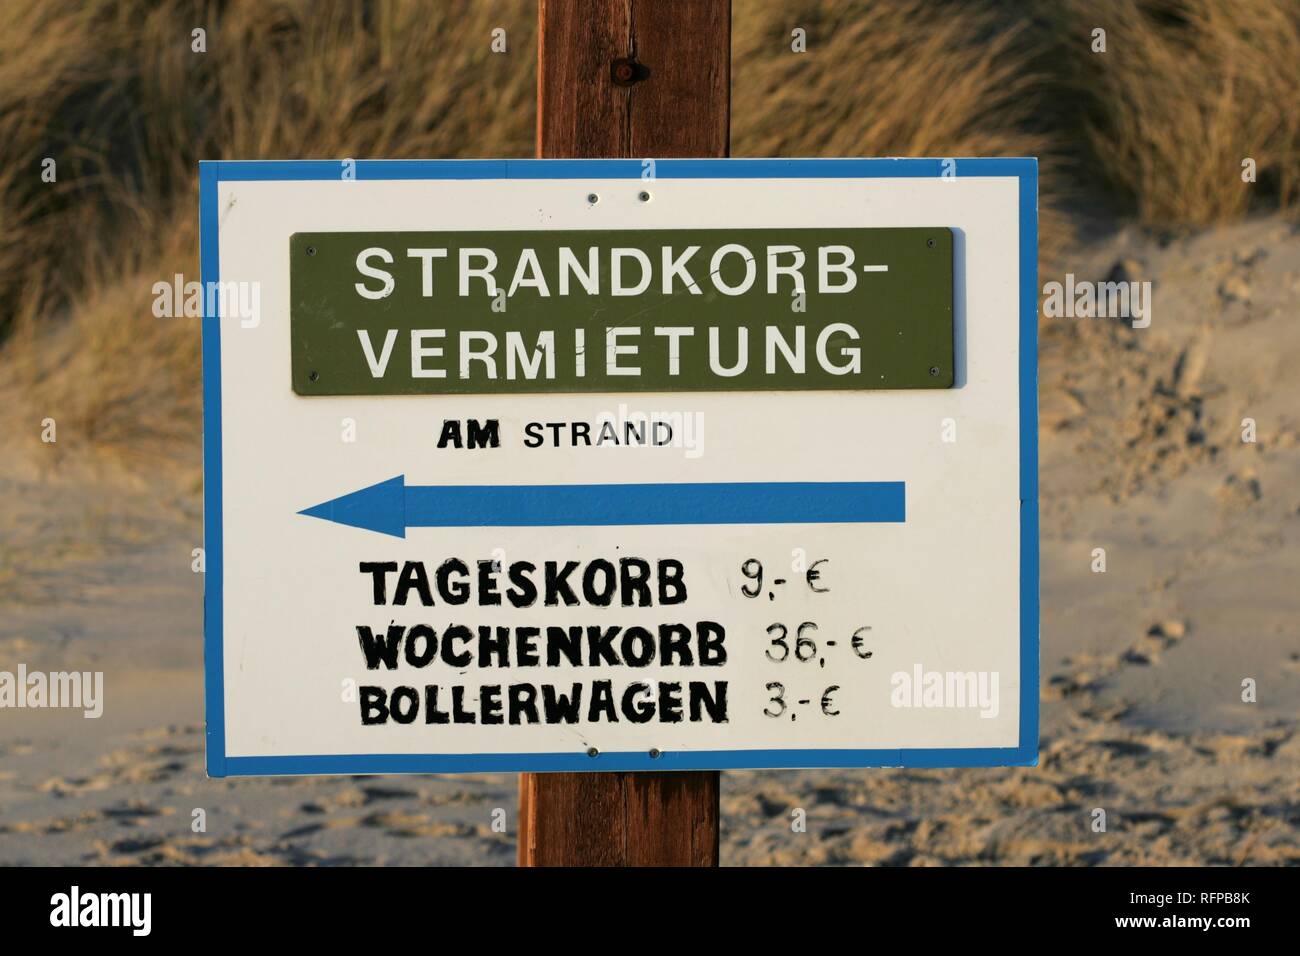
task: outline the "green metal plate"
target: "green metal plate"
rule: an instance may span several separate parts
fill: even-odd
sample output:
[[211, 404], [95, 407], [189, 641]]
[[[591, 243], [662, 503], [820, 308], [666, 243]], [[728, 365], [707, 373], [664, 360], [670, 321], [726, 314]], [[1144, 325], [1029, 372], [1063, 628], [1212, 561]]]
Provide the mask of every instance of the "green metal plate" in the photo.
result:
[[788, 229], [297, 233], [290, 239], [292, 386], [299, 395], [345, 395], [742, 390], [929, 389], [953, 386], [953, 236], [948, 228]]

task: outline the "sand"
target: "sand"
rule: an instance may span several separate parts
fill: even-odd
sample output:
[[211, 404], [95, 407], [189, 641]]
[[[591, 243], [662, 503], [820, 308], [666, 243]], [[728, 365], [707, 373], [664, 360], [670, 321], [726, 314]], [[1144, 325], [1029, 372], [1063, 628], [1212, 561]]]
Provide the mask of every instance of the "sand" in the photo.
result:
[[[1126, 278], [1153, 282], [1152, 323], [1145, 330], [1102, 319], [1044, 319], [1041, 344], [1042, 764], [1032, 769], [726, 772], [722, 795], [723, 865], [820, 864], [1300, 864], [1300, 595], [1300, 434], [1296, 403], [1300, 347], [1300, 229], [1268, 217], [1178, 240], [1119, 230], [1075, 250], [1042, 280]], [[0, 864], [388, 864], [509, 865], [514, 859], [516, 779], [511, 775], [206, 779], [202, 768], [201, 577], [190, 570], [191, 550], [200, 543], [200, 501], [192, 477], [128, 478], [77, 460], [75, 450], [40, 444], [34, 425], [5, 420], [0, 479], [0, 669], [96, 669], [105, 671], [109, 706], [98, 721], [61, 711], [0, 711]], [[1254, 418], [1258, 440], [1242, 442], [1243, 418]], [[1245, 678], [1257, 682], [1257, 702], [1242, 702]], [[1095, 548], [1106, 549], [1106, 572], [1093, 571]], [[194, 832], [195, 809], [204, 810], [206, 829]], [[1105, 832], [1094, 830], [1097, 809], [1105, 811]]]

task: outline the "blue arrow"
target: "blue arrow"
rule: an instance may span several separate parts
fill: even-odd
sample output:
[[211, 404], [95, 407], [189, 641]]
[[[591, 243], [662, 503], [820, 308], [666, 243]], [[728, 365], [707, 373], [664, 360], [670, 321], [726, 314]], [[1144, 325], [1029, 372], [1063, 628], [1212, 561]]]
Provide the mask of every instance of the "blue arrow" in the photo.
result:
[[905, 521], [904, 482], [788, 482], [453, 486], [405, 486], [404, 476], [400, 476], [303, 510], [300, 514], [404, 538], [407, 527], [673, 525], [896, 522]]

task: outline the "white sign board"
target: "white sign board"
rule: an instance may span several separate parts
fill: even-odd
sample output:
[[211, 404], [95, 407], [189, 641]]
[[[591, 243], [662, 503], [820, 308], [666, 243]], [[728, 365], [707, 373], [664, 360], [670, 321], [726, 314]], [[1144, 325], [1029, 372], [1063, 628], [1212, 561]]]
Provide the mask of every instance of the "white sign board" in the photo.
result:
[[[1036, 166], [1034, 160], [658, 160], [650, 180], [641, 161], [215, 162], [201, 165], [202, 269], [209, 302], [204, 321], [207, 723], [209, 774], [595, 770], [1033, 764], [1037, 751]], [[910, 235], [943, 260], [942, 280], [920, 279]], [[949, 359], [919, 373], [901, 368], [934, 341]]]

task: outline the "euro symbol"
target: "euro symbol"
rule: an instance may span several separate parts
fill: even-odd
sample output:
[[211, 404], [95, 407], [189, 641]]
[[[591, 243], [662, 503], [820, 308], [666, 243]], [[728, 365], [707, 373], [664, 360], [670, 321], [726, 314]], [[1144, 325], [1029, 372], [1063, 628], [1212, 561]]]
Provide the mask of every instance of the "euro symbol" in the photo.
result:
[[851, 641], [851, 645], [855, 653], [861, 658], [865, 660], [871, 658], [873, 652], [866, 647], [866, 633], [872, 630], [871, 626], [863, 626], [854, 632]]
[[840, 685], [832, 685], [826, 689], [821, 699], [821, 708], [823, 713], [828, 716], [835, 716], [840, 714], [840, 711], [831, 709], [832, 705], [831, 694], [841, 688]]
[[829, 588], [823, 587], [818, 587], [816, 582], [820, 581], [821, 575], [818, 566], [822, 564], [827, 563], [829, 559], [819, 559], [812, 564], [806, 571], [806, 581], [811, 590], [817, 593], [825, 593], [829, 591]]

